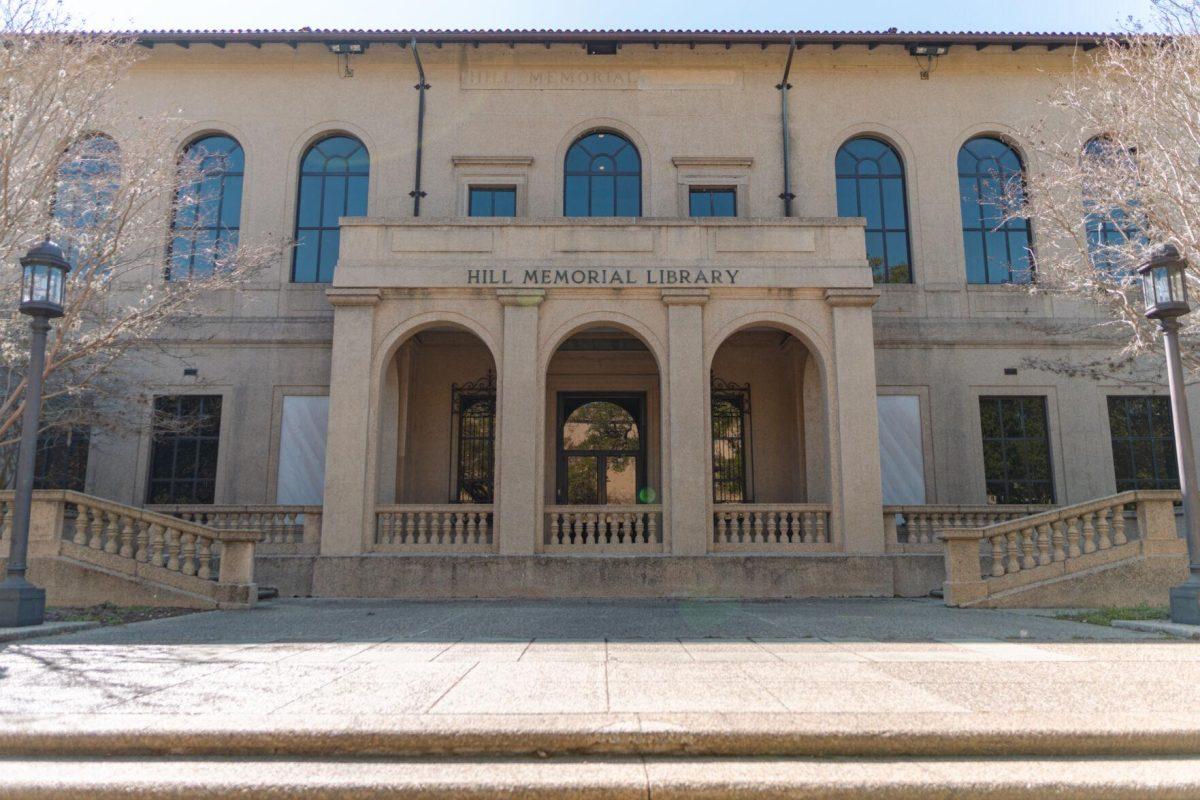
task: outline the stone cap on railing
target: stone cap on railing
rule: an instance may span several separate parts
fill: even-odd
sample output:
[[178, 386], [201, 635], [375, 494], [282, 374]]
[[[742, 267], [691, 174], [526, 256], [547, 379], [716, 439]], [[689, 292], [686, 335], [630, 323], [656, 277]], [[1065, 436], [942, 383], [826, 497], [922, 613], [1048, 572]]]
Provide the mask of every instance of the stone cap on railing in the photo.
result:
[[1057, 507], [1051, 504], [900, 504], [882, 506], [884, 514], [916, 514], [920, 513], [941, 514], [968, 513], [972, 514], [991, 513], [1015, 513], [1024, 511], [1035, 513], [1053, 509]]
[[227, 504], [223, 505], [207, 504], [147, 504], [143, 507], [156, 512], [172, 514], [177, 513], [244, 514], [286, 514], [320, 514], [324, 508], [320, 505], [257, 504]]
[[[177, 517], [142, 508], [134, 507], [72, 490], [38, 490], [33, 493], [33, 502], [72, 503], [112, 512], [137, 519], [141, 521], [203, 536], [214, 541], [227, 542], [256, 542], [260, 535], [257, 530], [219, 529], [184, 520]], [[13, 491], [0, 492], [0, 499], [12, 499]]]
[[943, 541], [980, 539], [1019, 531], [1047, 523], [1052, 523], [1091, 512], [1111, 508], [1116, 505], [1146, 502], [1175, 502], [1181, 499], [1180, 492], [1172, 490], [1133, 490], [1119, 493], [1094, 500], [1053, 509], [984, 527], [958, 528], [947, 528], [939, 530], [938, 535]]

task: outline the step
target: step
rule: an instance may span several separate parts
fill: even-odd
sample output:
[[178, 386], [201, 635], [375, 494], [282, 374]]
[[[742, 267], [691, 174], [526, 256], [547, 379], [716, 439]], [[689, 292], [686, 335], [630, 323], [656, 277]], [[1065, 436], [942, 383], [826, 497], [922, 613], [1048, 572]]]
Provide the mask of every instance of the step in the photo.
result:
[[91, 800], [134, 797], [223, 798], [238, 796], [281, 798], [320, 797], [329, 800], [403, 797], [409, 800], [465, 799], [504, 796], [527, 798], [746, 798], [924, 800], [931, 798], [1079, 798], [1196, 797], [1200, 790], [1200, 759], [933, 759], [904, 761], [885, 759], [845, 760], [748, 758], [726, 759], [648, 757], [617, 759], [394, 760], [386, 761], [265, 759], [219, 761], [187, 758], [119, 760], [104, 759], [0, 760], [0, 800], [85, 797]]
[[284, 716], [116, 715], [0, 718], [0, 757], [16, 758], [185, 756], [220, 757], [360, 758], [582, 756], [625, 757], [637, 756], [742, 757], [750, 756], [887, 758], [1062, 757], [1200, 757], [1200, 719], [1192, 715], [1082, 714], [1078, 715], [921, 713], [917, 714], [753, 714], [407, 715], [371, 716], [366, 709], [361, 717]]

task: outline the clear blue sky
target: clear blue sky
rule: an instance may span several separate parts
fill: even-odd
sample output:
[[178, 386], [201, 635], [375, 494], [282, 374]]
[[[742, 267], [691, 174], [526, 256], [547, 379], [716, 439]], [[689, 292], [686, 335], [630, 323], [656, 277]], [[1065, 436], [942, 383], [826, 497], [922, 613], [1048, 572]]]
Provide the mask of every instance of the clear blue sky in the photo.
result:
[[1130, 16], [1146, 20], [1151, 6], [1149, 0], [867, 0], [693, 0], [669, 2], [650, 0], [561, 0], [546, 3], [527, 0], [295, 0], [284, 2], [257, 0], [63, 0], [68, 11], [92, 28], [292, 28], [297, 27], [392, 28], [752, 28], [855, 30], [896, 28], [911, 30], [1111, 31], [1123, 27]]

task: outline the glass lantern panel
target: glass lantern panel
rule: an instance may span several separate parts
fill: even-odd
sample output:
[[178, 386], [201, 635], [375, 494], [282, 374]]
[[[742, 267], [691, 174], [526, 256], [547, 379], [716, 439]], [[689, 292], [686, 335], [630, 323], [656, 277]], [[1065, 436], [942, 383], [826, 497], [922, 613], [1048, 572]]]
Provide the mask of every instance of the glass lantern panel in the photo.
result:
[[1154, 277], [1154, 293], [1153, 295], [1155, 304], [1169, 303], [1172, 299], [1170, 281], [1170, 274], [1168, 269], [1164, 267], [1156, 267], [1151, 270]]
[[46, 299], [53, 304], [61, 306], [64, 300], [63, 283], [63, 273], [60, 269], [54, 268], [48, 268], [48, 291]]
[[1184, 269], [1180, 269], [1170, 270], [1170, 276], [1172, 300], [1183, 303], [1187, 303], [1186, 288], [1186, 284], [1184, 276]]

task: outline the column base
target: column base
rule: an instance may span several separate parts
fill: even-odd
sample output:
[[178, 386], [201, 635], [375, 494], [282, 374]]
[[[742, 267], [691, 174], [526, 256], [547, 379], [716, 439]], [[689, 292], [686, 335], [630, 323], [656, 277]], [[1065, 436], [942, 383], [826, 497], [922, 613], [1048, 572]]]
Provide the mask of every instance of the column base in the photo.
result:
[[1173, 623], [1191, 625], [1200, 625], [1200, 582], [1194, 577], [1187, 582], [1169, 589], [1170, 605], [1170, 619]]
[[10, 577], [0, 583], [0, 628], [40, 625], [44, 622], [45, 602], [46, 597], [45, 590], [35, 586], [22, 577]]

